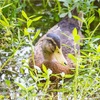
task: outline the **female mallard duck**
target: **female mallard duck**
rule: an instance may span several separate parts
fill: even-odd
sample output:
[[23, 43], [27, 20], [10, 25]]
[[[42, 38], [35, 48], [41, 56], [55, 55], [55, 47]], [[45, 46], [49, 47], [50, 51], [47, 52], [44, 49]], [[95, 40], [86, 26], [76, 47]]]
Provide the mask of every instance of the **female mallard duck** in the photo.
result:
[[[50, 68], [53, 72], [54, 73], [59, 73], [63, 72], [67, 74], [67, 73], [71, 73], [71, 72], [70, 68], [74, 66], [74, 65], [70, 58], [68, 58], [68, 55], [69, 53], [74, 55], [75, 54], [74, 47], [75, 47], [74, 45], [74, 41], [73, 37], [72, 32], [74, 28], [77, 28], [78, 32], [81, 38], [82, 37], [84, 36], [82, 35], [80, 30], [81, 30], [82, 23], [77, 20], [73, 18], [71, 18], [65, 17], [64, 19], [57, 24], [52, 28], [42, 37], [41, 37], [35, 46], [35, 53], [34, 55], [35, 65], [39, 66], [41, 69], [41, 65], [44, 64], [45, 64], [47, 68]], [[76, 48], [79, 54], [80, 51], [80, 46], [78, 45], [76, 45]], [[32, 68], [33, 67], [33, 63], [31, 59], [29, 64]], [[80, 19], [82, 17], [82, 13], [80, 13], [79, 15]], [[65, 44], [65, 46], [62, 45]]]
[[[69, 66], [71, 67], [75, 67], [75, 66], [71, 59], [69, 57], [68, 59], [68, 54], [72, 54], [75, 55], [75, 49], [76, 48], [77, 52], [77, 54], [81, 55], [80, 54], [80, 45], [77, 44], [76, 47], [75, 47], [74, 39], [73, 36], [72, 32], [74, 28], [76, 28], [80, 37], [81, 37], [81, 41], [83, 37], [84, 37], [81, 32], [82, 22], [83, 21], [80, 21], [74, 18], [70, 18], [66, 16], [65, 18], [53, 27], [50, 29], [48, 31], [40, 40], [40, 41], [44, 39], [45, 38], [47, 34], [52, 33], [58, 35], [60, 37], [62, 45], [62, 52], [64, 56], [67, 61]], [[80, 19], [83, 19], [83, 14], [81, 11], [78, 15], [76, 9], [73, 11], [74, 15], [78, 16]]]
[[[55, 34], [51, 33], [50, 33], [46, 35], [46, 37], [38, 41], [36, 45], [35, 46], [34, 55], [35, 65], [39, 66], [42, 70], [42, 65], [43, 63], [46, 67], [51, 69], [53, 73], [57, 74], [63, 72], [69, 74], [67, 73], [71, 73], [70, 67], [67, 65], [67, 62], [64, 56], [63, 56], [61, 44], [61, 40], [59, 36]], [[30, 67], [34, 68], [34, 65], [32, 60], [31, 58], [29, 63]]]

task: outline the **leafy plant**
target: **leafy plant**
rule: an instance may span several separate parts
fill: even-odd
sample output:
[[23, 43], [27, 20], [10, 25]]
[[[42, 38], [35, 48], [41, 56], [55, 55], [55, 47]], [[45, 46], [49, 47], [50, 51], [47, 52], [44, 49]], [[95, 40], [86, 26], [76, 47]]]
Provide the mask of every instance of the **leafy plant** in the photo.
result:
[[[47, 98], [52, 100], [53, 99], [55, 95], [54, 96], [55, 92], [59, 98], [65, 100], [70, 99], [83, 100], [88, 99], [95, 100], [99, 100], [100, 98], [100, 43], [100, 37], [99, 33], [100, 21], [100, 10], [95, 3], [96, 1], [99, 5], [99, 1], [91, 0], [39, 0], [41, 1], [35, 0], [0, 0], [0, 99], [2, 100], [9, 99], [20, 100], [18, 99], [24, 100], [43, 99], [43, 100], [47, 99]], [[63, 73], [61, 73], [62, 79], [56, 84], [58, 84], [58, 88], [54, 88], [56, 83], [51, 83], [50, 78], [50, 76], [54, 76], [59, 77], [59, 76], [52, 74], [52, 73], [48, 68], [48, 71], [44, 65], [43, 69], [44, 73], [37, 66], [35, 69], [31, 69], [28, 64], [28, 61], [30, 53], [32, 54], [34, 59], [34, 47], [33, 42], [35, 43], [38, 39], [40, 34], [45, 32], [56, 23], [60, 20], [59, 15], [63, 17], [67, 15], [72, 18], [72, 10], [77, 7], [79, 13], [79, 11], [83, 11], [84, 13], [84, 17], [81, 21], [83, 22], [83, 27], [82, 31], [85, 36], [83, 46], [81, 49], [81, 55], [79, 60], [77, 56], [77, 51], [75, 56], [71, 54], [69, 54], [69, 58], [71, 58], [76, 64], [75, 75], [66, 75]], [[73, 35], [75, 44], [80, 44], [79, 39], [80, 41], [80, 37], [78, 34], [76, 29], [74, 29], [72, 33]], [[80, 20], [77, 16], [73, 16], [75, 19]]]
[[65, 6], [61, 9], [60, 14], [60, 16], [63, 17], [67, 15], [71, 18], [72, 17], [72, 13], [71, 13], [76, 7], [78, 11], [83, 11], [83, 13], [91, 15], [92, 11], [95, 11], [93, 9], [97, 7], [93, 5], [93, 4], [95, 0], [85, 0], [87, 1], [81, 0], [59, 0], [62, 4], [63, 2], [63, 6]]

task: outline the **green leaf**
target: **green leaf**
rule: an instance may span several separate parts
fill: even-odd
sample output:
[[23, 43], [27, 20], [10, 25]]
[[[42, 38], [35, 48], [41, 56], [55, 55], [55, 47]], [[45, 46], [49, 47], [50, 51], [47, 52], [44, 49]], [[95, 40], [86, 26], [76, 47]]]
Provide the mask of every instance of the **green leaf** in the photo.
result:
[[85, 30], [85, 31], [88, 35], [90, 32], [90, 30]]
[[26, 89], [29, 91], [30, 91], [34, 89], [34, 86], [31, 86]]
[[80, 18], [74, 15], [73, 14], [73, 18], [74, 18], [82, 22], [84, 21]]
[[9, 26], [9, 22], [8, 22], [6, 17], [2, 14], [2, 17], [6, 24], [6, 26]]
[[35, 33], [35, 37], [34, 35], [33, 41], [35, 41], [40, 33], [41, 30], [37, 30], [37, 32]]
[[5, 80], [6, 85], [10, 87], [11, 83], [11, 81], [9, 80]]
[[22, 10], [22, 14], [24, 18], [28, 20], [29, 19], [26, 13]]
[[31, 21], [37, 21], [41, 19], [43, 17], [41, 16], [35, 18]]
[[61, 19], [62, 18], [66, 16], [67, 14], [68, 13], [63, 13], [61, 14], [60, 15]]
[[69, 18], [72, 18], [72, 15], [70, 11], [68, 13]]
[[4, 97], [6, 97], [0, 94], [0, 100], [4, 100]]
[[100, 7], [98, 10], [99, 18], [100, 16]]
[[77, 61], [77, 60], [74, 55], [70, 54], [68, 54], [68, 58], [69, 58], [76, 63]]
[[97, 48], [97, 52], [100, 52], [100, 44]]
[[90, 24], [94, 21], [95, 17], [96, 16], [91, 16], [88, 21], [88, 26], [90, 26]]
[[81, 67], [82, 69], [86, 67], [84, 65], [80, 65], [80, 69]]
[[9, 26], [9, 23], [3, 14], [2, 15], [3, 20], [0, 20], [0, 23], [4, 26]]
[[66, 75], [63, 77], [67, 78], [71, 78], [75, 75], [68, 74], [64, 74]]
[[77, 36], [77, 29], [75, 27], [72, 32], [72, 33], [75, 39], [75, 36]]
[[80, 38], [80, 37], [77, 33], [77, 29], [75, 27], [72, 32], [74, 39], [75, 44], [76, 43], [79, 42]]
[[22, 84], [15, 82], [15, 84], [16, 84], [22, 89], [26, 91], [26, 86], [25, 88]]
[[24, 74], [25, 72], [22, 66], [20, 69], [21, 74]]
[[27, 27], [29, 27], [32, 23], [33, 21], [37, 21], [43, 17], [41, 16], [37, 17], [32, 20], [30, 18], [27, 22]]
[[2, 8], [0, 8], [0, 15], [2, 12]]
[[37, 81], [37, 77], [35, 76], [34, 75], [32, 71], [30, 71], [30, 74], [32, 78], [36, 81]]
[[43, 63], [42, 66], [43, 72], [47, 73], [47, 69], [45, 65]]
[[76, 43], [80, 40], [80, 36], [78, 35], [76, 36], [75, 36], [74, 40]]
[[29, 35], [29, 31], [28, 33], [27, 28], [24, 28], [24, 33], [25, 37], [27, 35]]
[[29, 19], [27, 22], [27, 27], [30, 27], [31, 23], [32, 25], [33, 20]]
[[8, 7], [12, 5], [13, 5], [13, 3], [9, 3], [11, 4], [8, 4], [2, 7], [1, 9]]
[[13, 33], [8, 29], [6, 33], [5, 32], [5, 36], [9, 36]]
[[33, 16], [29, 16], [29, 20], [30, 19], [36, 16], [37, 15], [31, 15]]
[[3, 26], [7, 26], [5, 22], [6, 21], [0, 20], [1, 25]]
[[17, 19], [22, 22], [26, 22], [26, 21], [20, 18]]
[[57, 0], [56, 0], [58, 7], [59, 12], [61, 12], [62, 7], [61, 9], [61, 3]]

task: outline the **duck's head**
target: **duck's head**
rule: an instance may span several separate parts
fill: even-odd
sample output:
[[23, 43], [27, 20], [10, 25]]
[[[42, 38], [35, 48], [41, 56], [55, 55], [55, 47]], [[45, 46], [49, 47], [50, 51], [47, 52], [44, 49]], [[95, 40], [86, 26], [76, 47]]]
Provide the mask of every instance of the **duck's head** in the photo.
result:
[[44, 39], [43, 38], [42, 46], [42, 50], [44, 57], [45, 60], [51, 61], [55, 61], [61, 63], [63, 65], [67, 65], [67, 62], [64, 56], [63, 55], [61, 45], [61, 41], [59, 36], [53, 33], [49, 33], [49, 35], [48, 33]]

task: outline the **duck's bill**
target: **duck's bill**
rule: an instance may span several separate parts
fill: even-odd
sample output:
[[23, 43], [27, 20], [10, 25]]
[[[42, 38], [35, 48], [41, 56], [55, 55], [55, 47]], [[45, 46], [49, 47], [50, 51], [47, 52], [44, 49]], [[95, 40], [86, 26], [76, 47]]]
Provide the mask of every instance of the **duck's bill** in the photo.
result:
[[62, 51], [61, 47], [60, 50], [57, 46], [56, 48], [56, 52], [55, 50], [54, 55], [56, 59], [59, 63], [63, 65], [67, 65], [67, 62], [62, 52]]

